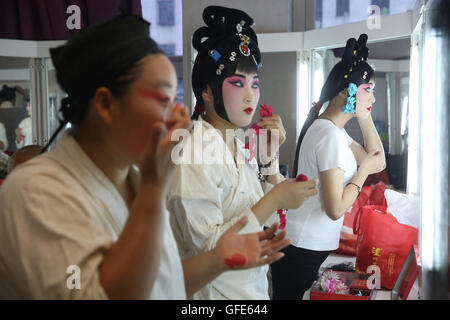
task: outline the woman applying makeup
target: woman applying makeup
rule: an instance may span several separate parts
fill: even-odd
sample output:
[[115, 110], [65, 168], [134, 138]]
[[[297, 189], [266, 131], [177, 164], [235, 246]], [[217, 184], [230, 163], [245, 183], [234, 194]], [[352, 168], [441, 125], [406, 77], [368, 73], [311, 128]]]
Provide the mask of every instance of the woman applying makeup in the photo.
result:
[[[248, 218], [249, 224], [240, 232], [245, 233], [261, 231], [264, 225], [278, 208], [297, 208], [310, 196], [316, 194], [315, 181], [297, 183], [293, 180], [284, 181], [278, 170], [278, 159], [275, 155], [278, 150], [269, 150], [270, 159], [263, 163], [269, 169], [266, 176], [261, 176], [256, 159], [250, 159], [243, 142], [235, 136], [240, 129], [249, 125], [256, 111], [260, 94], [258, 71], [261, 65], [261, 57], [258, 47], [257, 38], [252, 28], [253, 21], [246, 13], [239, 10], [215, 6], [211, 6], [204, 9], [203, 18], [207, 26], [198, 29], [193, 35], [193, 46], [198, 52], [192, 75], [192, 83], [197, 102], [194, 114], [194, 134], [182, 143], [191, 149], [203, 151], [203, 163], [197, 164], [189, 159], [176, 167], [168, 198], [168, 208], [171, 213], [171, 223], [182, 257], [188, 257], [213, 248], [224, 231], [244, 216]], [[194, 295], [194, 299], [269, 299], [267, 274], [268, 266], [245, 270], [224, 273]], [[284, 130], [279, 116], [267, 117], [259, 124], [262, 128], [279, 130], [270, 136], [281, 144], [286, 140]], [[200, 140], [195, 138], [196, 130], [206, 133]]]
[[[236, 221], [222, 234], [215, 247], [182, 261], [169, 222], [169, 214], [165, 208], [165, 192], [170, 171], [173, 166], [170, 156], [174, 143], [170, 138], [177, 129], [190, 129], [192, 124], [185, 106], [173, 104], [176, 94], [177, 78], [174, 66], [149, 36], [149, 23], [139, 17], [126, 15], [82, 30], [65, 44], [50, 50], [59, 85], [68, 95], [62, 102], [62, 121], [53, 138], [70, 122], [73, 126], [56, 144], [54, 149], [31, 160], [14, 170], [0, 189], [0, 299], [185, 299], [219, 275], [230, 269], [230, 263], [235, 270], [256, 267], [272, 262], [280, 257], [278, 250], [288, 244], [283, 234], [275, 236], [275, 228], [255, 233], [243, 235], [237, 233], [249, 223], [245, 217]], [[245, 255], [245, 264], [235, 254]]]
[[[272, 272], [275, 300], [301, 300], [305, 291], [311, 287], [321, 265], [332, 251], [338, 248], [341, 228], [345, 214], [357, 198], [365, 181], [369, 175], [382, 171], [385, 167], [384, 150], [371, 116], [372, 107], [375, 102], [374, 91], [375, 84], [374, 69], [366, 62], [369, 51], [366, 46], [367, 35], [362, 34], [357, 42], [354, 38], [348, 40], [343, 58], [332, 70], [325, 83], [318, 103], [314, 109], [318, 111], [324, 102], [329, 101], [329, 105], [321, 115], [307, 130], [304, 138], [300, 137], [296, 162], [299, 171], [311, 178], [318, 178], [319, 195], [312, 197], [298, 210], [294, 210], [287, 217], [287, 227], [288, 235], [292, 240], [292, 245], [283, 250], [286, 258], [272, 265]], [[364, 137], [365, 146], [363, 147], [351, 139], [343, 128], [349, 120], [356, 117]]]

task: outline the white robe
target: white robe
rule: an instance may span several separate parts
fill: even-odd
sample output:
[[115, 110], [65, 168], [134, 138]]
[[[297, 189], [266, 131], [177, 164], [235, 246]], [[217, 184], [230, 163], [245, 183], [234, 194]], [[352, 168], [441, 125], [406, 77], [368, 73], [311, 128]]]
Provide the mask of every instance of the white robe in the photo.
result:
[[[175, 166], [173, 178], [168, 190], [167, 208], [171, 213], [171, 224], [182, 258], [188, 258], [203, 252], [213, 249], [222, 235], [227, 230], [245, 215], [249, 218], [248, 224], [240, 233], [244, 234], [262, 231], [262, 227], [251, 210], [252, 206], [264, 196], [263, 187], [267, 191], [273, 186], [268, 183], [262, 187], [258, 179], [258, 166], [255, 158], [249, 163], [236, 166], [232, 155], [218, 132], [207, 122], [200, 118], [194, 125], [194, 132], [181, 144], [183, 151], [183, 161], [188, 162], [190, 157], [189, 146], [192, 152], [199, 156], [199, 151], [203, 153], [203, 162], [208, 154], [209, 164], [180, 164]], [[251, 269], [225, 272], [194, 295], [194, 299], [203, 299], [260, 300], [269, 299], [267, 274], [268, 265]], [[194, 138], [196, 130], [204, 134], [208, 129], [210, 141]], [[243, 143], [236, 139], [240, 156], [248, 156], [248, 152], [244, 150]]]
[[[110, 247], [118, 238], [128, 218], [129, 212], [124, 201], [112, 183], [79, 146], [74, 138], [67, 134], [58, 143], [55, 150], [31, 160], [16, 169], [7, 179], [0, 190], [0, 299], [108, 299], [99, 279], [98, 267]], [[186, 299], [185, 289], [181, 261], [169, 222], [168, 212], [165, 210], [164, 247], [157, 279], [149, 299]], [[69, 276], [66, 272], [70, 265], [79, 266], [81, 273], [81, 289], [69, 289], [66, 282]], [[130, 178], [136, 188], [140, 174], [136, 168], [131, 168]]]

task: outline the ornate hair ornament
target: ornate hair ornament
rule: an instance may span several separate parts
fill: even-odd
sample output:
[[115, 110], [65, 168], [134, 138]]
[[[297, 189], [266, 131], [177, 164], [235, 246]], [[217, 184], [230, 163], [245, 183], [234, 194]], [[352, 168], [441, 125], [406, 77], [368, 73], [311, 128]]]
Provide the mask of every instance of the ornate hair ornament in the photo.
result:
[[239, 38], [240, 36], [241, 42], [239, 46], [239, 51], [245, 56], [250, 56], [251, 52], [249, 46], [250, 42], [250, 38], [244, 34], [241, 34], [242, 33], [238, 34]]
[[240, 34], [242, 33], [243, 26], [244, 26], [246, 22], [244, 20], [240, 21], [236, 26], [236, 29], [239, 35]]
[[216, 50], [213, 49], [209, 51], [208, 54], [211, 58], [215, 60], [216, 63], [221, 57], [221, 54]]
[[352, 114], [356, 113], [356, 95], [358, 88], [355, 83], [350, 83], [348, 89], [348, 96], [346, 106], [345, 104], [342, 108], [342, 111], [347, 114]]

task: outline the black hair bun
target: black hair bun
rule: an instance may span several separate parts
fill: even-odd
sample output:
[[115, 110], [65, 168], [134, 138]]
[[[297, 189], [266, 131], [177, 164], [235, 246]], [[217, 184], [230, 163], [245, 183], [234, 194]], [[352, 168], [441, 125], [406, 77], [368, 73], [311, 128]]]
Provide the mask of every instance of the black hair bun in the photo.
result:
[[367, 61], [369, 54], [369, 50], [367, 46], [368, 37], [367, 34], [361, 34], [358, 40], [354, 38], [348, 39], [342, 60], [343, 63], [350, 66], [355, 62], [359, 63], [357, 62]]
[[[223, 41], [225, 38], [233, 36], [241, 32], [246, 35], [257, 44], [257, 38], [256, 34], [252, 28], [254, 21], [247, 13], [238, 9], [228, 8], [220, 6], [209, 6], [203, 10], [203, 19], [206, 25], [206, 26], [198, 29], [193, 36], [193, 47], [199, 52], [205, 51], [209, 49], [219, 42]], [[206, 37], [207, 39], [203, 41]]]
[[3, 85], [2, 91], [1, 89], [0, 91], [0, 100], [1, 100], [7, 101], [15, 99], [16, 95], [16, 89], [12, 87], [6, 86], [8, 85]]

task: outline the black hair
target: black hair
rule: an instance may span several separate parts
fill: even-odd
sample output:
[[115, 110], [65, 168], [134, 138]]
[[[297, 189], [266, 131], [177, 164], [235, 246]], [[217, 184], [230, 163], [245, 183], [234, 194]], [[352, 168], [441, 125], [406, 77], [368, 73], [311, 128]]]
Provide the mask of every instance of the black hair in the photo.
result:
[[164, 54], [149, 36], [149, 23], [140, 17], [133, 15], [123, 15], [105, 23], [89, 27], [79, 32], [64, 45], [50, 50], [53, 63], [55, 67], [58, 83], [68, 96], [62, 100], [60, 110], [63, 116], [60, 120], [60, 125], [42, 152], [46, 151], [58, 134], [69, 122], [76, 127], [80, 126], [83, 122], [87, 113], [89, 103], [98, 88], [103, 86], [107, 88], [117, 97], [122, 97], [128, 90], [130, 84], [140, 76], [140, 60], [151, 54]]
[[16, 88], [10, 87], [4, 84], [2, 90], [0, 90], [0, 100], [5, 101], [10, 101], [15, 99], [16, 97]]
[[366, 45], [369, 37], [365, 34], [361, 34], [358, 41], [354, 38], [349, 39], [347, 42], [344, 54], [341, 61], [337, 63], [330, 73], [322, 89], [318, 104], [322, 105], [326, 102], [332, 100], [341, 91], [347, 88], [350, 83], [355, 83], [358, 87], [362, 84], [368, 83], [372, 77], [374, 70], [367, 62], [369, 51]]
[[235, 74], [237, 69], [247, 73], [253, 73], [258, 72], [261, 66], [261, 55], [259, 50], [257, 37], [252, 27], [254, 20], [241, 10], [215, 6], [208, 6], [203, 13], [203, 19], [207, 26], [201, 27], [194, 33], [193, 40], [193, 46], [197, 50], [198, 54], [195, 61], [192, 73], [192, 84], [194, 93], [197, 100], [197, 105], [194, 111], [192, 118], [197, 119], [202, 112], [204, 105], [202, 94], [206, 87], [210, 85], [214, 99], [214, 107], [218, 115], [227, 120], [229, 120], [223, 105], [222, 86], [224, 79]]
[[367, 34], [361, 34], [358, 40], [351, 38], [347, 42], [344, 54], [341, 61], [334, 66], [327, 78], [322, 88], [318, 103], [312, 108], [303, 127], [298, 139], [293, 168], [293, 176], [297, 175], [298, 167], [298, 162], [299, 154], [302, 142], [309, 128], [318, 117], [323, 104], [337, 96], [341, 91], [349, 87], [350, 83], [354, 83], [358, 87], [362, 84], [369, 83], [370, 79], [374, 79], [375, 71], [367, 62], [368, 57], [370, 52], [367, 46], [368, 37]]

